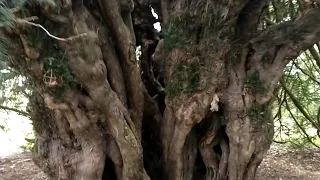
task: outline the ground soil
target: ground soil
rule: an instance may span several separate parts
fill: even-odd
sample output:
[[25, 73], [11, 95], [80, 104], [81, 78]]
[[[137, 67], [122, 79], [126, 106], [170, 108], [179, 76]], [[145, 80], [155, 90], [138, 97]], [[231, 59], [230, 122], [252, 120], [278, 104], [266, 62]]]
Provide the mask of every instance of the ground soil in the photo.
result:
[[[257, 180], [320, 180], [320, 149], [304, 149], [294, 150], [286, 147], [282, 145], [273, 145], [269, 151], [267, 156], [264, 160], [259, 168], [258, 173]], [[46, 176], [32, 161], [30, 153], [22, 153], [0, 158], [0, 180], [50, 180]]]
[[278, 145], [272, 145], [266, 157], [263, 161], [258, 170], [258, 175], [257, 180], [320, 180], [320, 148], [304, 149], [292, 149], [282, 145], [276, 144]]

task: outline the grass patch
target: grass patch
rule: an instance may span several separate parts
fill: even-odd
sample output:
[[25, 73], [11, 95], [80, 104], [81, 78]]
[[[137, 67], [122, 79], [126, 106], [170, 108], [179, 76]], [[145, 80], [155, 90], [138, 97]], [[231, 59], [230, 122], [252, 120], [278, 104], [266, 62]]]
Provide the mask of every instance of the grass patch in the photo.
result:
[[200, 65], [198, 61], [189, 64], [185, 63], [183, 63], [179, 64], [174, 67], [173, 72], [172, 78], [173, 78], [166, 89], [166, 93], [167, 93], [169, 97], [177, 96], [182, 94], [186, 94], [195, 92], [199, 89], [200, 85], [200, 74], [199, 76], [200, 70]]

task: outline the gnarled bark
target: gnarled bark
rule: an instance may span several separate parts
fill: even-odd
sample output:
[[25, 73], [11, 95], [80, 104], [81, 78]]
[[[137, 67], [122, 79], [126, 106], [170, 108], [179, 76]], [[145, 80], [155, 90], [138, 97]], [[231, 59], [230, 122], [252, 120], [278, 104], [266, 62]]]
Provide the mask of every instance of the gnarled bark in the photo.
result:
[[[15, 13], [17, 25], [13, 28], [2, 28], [0, 34], [10, 40], [9, 56], [10, 64], [30, 79], [35, 90], [35, 96], [31, 99], [32, 113], [37, 140], [34, 149], [35, 162], [53, 177], [63, 179], [84, 179], [89, 180], [112, 179], [158, 179], [179, 180], [183, 179], [230, 180], [247, 180], [254, 179], [256, 171], [272, 141], [273, 133], [273, 122], [270, 115], [270, 106], [274, 90], [286, 64], [301, 52], [320, 40], [319, 7], [309, 10], [296, 20], [258, 30], [258, 26], [263, 20], [263, 12], [268, 4], [267, 0], [208, 1], [204, 0], [185, 1], [155, 0], [151, 1], [99, 0], [82, 1], [78, 0], [62, 0], [57, 2], [55, 7], [45, 3], [25, 6], [30, 10], [26, 14]], [[158, 14], [163, 29], [161, 34], [154, 30], [152, 24], [157, 21], [152, 15], [150, 4]], [[140, 63], [136, 60], [136, 45], [141, 45]], [[51, 32], [49, 37], [41, 27]]]

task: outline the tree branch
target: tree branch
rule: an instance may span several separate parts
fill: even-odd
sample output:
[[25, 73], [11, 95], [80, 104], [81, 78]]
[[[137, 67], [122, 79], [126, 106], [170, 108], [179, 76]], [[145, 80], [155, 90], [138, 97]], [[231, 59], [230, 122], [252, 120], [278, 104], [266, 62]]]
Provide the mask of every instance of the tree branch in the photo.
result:
[[302, 125], [300, 125], [300, 124], [291, 111], [288, 103], [287, 100], [285, 100], [287, 109], [289, 112], [291, 116], [295, 122], [298, 127], [302, 132], [310, 143], [317, 147], [319, 147], [318, 145], [314, 143], [306, 131]]
[[306, 111], [305, 111], [303, 107], [299, 101], [286, 86], [284, 82], [281, 80], [280, 79], [280, 83], [286, 93], [290, 98], [294, 104], [297, 108], [303, 115], [313, 126], [314, 127], [318, 129], [320, 129], [320, 127], [316, 122], [315, 123]]
[[116, 41], [116, 46], [119, 52], [120, 62], [124, 75], [126, 86], [128, 102], [128, 106], [130, 110], [130, 113], [138, 131], [142, 128], [142, 117], [144, 104], [144, 98], [143, 91], [144, 87], [142, 81], [140, 77], [140, 72], [137, 66], [136, 56], [135, 51], [135, 37], [131, 21], [125, 21], [131, 18], [131, 14], [132, 10], [126, 11], [122, 9], [127, 4], [122, 4], [115, 0], [99, 0], [99, 5], [106, 23], [110, 25], [111, 29], [112, 35]]
[[320, 126], [320, 106], [319, 106], [317, 114], [317, 122]]
[[[82, 37], [87, 35], [86, 33], [82, 33], [77, 35], [66, 38], [62, 38], [52, 35], [47, 29], [42, 26], [42, 25], [31, 22], [26, 19], [17, 19], [17, 22], [21, 24], [27, 24], [33, 26], [38, 27], [44, 30], [45, 31], [47, 35], [57, 40], [62, 41], [71, 41], [77, 38]], [[32, 20], [34, 20], [33, 18]]]
[[294, 21], [290, 21], [268, 27], [261, 33], [256, 37], [251, 40], [251, 44], [256, 48], [253, 49], [260, 50], [267, 49], [268, 47], [277, 46], [286, 46], [291, 49], [286, 54], [287, 58], [291, 59], [297, 56], [302, 51], [307, 49], [311, 46], [316, 43], [320, 40], [320, 8], [314, 8], [306, 13], [305, 15], [298, 20]]
[[319, 54], [315, 48], [313, 47], [312, 47], [309, 49], [310, 53], [316, 62], [316, 63], [319, 69], [320, 67], [320, 58]]
[[169, 0], [161, 0], [161, 7], [162, 21], [162, 25], [164, 29], [167, 28], [169, 21], [169, 6], [170, 8], [169, 4], [170, 4]]
[[[262, 103], [270, 99], [276, 86], [282, 75], [283, 70], [289, 61], [297, 57], [302, 51], [306, 50], [316, 43], [320, 41], [320, 7], [308, 11], [300, 18], [298, 20], [290, 21], [268, 27], [258, 35], [250, 41], [250, 45], [253, 51], [255, 52], [251, 59], [253, 66], [252, 72], [258, 71], [260, 75], [260, 79], [266, 87], [270, 87], [267, 93], [266, 93], [268, 97], [257, 101], [259, 101]], [[276, 50], [270, 56], [269, 50], [276, 47]]]
[[12, 108], [0, 105], [0, 109], [8, 111], [12, 111], [17, 113], [18, 114], [26, 117], [30, 117], [30, 114], [24, 111], [19, 110], [15, 108]]
[[246, 42], [251, 39], [249, 39], [253, 31], [254, 32], [257, 28], [257, 26], [259, 22], [260, 17], [264, 9], [269, 1], [270, 0], [250, 0], [245, 6], [242, 10], [238, 18], [237, 23], [237, 27], [235, 33], [235, 40], [238, 42]]
[[297, 64], [298, 63], [293, 62], [293, 63], [295, 66], [296, 67], [305, 75], [311, 79], [311, 80], [319, 85], [320, 85], [320, 81], [317, 80], [313, 75], [314, 74], [310, 74], [308, 73]]

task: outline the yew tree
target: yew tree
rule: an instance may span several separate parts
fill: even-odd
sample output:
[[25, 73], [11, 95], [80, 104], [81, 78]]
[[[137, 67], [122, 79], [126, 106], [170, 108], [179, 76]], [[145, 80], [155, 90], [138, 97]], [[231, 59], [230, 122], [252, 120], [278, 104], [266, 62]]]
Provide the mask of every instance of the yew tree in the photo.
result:
[[[270, 105], [286, 64], [320, 40], [320, 11], [318, 2], [308, 1], [294, 1], [301, 4], [302, 10], [295, 19], [281, 19], [275, 22], [270, 19], [270, 4], [278, 1], [258, 0], [36, 0], [30, 1], [8, 0], [1, 1], [0, 14], [1, 49], [7, 49], [1, 53], [1, 60], [6, 60], [9, 65], [27, 78], [33, 89], [33, 94], [30, 98], [29, 108], [36, 135], [36, 141], [33, 150], [34, 161], [52, 178], [67, 180], [96, 180], [107, 179], [130, 180], [194, 180], [249, 180], [254, 179], [258, 167], [271, 144], [273, 137], [273, 122]], [[159, 33], [152, 25], [158, 21], [163, 29]], [[158, 20], [153, 16], [151, 8], [158, 14]], [[141, 49], [141, 55], [136, 54], [137, 47]]]

